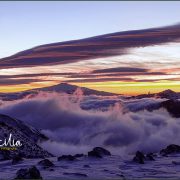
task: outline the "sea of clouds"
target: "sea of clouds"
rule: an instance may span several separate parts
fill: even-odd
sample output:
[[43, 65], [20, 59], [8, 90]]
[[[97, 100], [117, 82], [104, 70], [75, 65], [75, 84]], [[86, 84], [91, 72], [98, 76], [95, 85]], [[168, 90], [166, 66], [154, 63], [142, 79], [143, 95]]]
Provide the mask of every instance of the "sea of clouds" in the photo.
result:
[[80, 107], [83, 101], [92, 105], [96, 101], [107, 102], [107, 98], [99, 97], [83, 97], [81, 93], [77, 93], [74, 95], [51, 93], [44, 93], [40, 92], [37, 96], [8, 102], [2, 101], [0, 103], [0, 113], [8, 115], [26, 122], [28, 124], [39, 129], [52, 140], [50, 140], [41, 144], [41, 146], [56, 155], [67, 154], [84, 153], [96, 146], [101, 146], [110, 150], [115, 154], [129, 154], [133, 153], [137, 150], [141, 150], [145, 152], [153, 152], [158, 151], [168, 145], [174, 143], [179, 144], [180, 134], [180, 118], [173, 118], [166, 110], [162, 108], [151, 112], [144, 110], [133, 112], [123, 108], [128, 104], [130, 104], [131, 108], [141, 107], [150, 104], [159, 103], [160, 100], [150, 99], [127, 101], [121, 101], [124, 103], [120, 103], [119, 99], [105, 111], [103, 111], [97, 107], [90, 110], [84, 110]]

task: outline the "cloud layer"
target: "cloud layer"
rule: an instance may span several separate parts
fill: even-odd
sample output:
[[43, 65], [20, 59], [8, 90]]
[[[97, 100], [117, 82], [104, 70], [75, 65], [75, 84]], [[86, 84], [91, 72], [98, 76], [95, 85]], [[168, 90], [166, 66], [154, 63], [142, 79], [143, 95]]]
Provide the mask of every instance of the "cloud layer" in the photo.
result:
[[[180, 25], [173, 25], [173, 26], [121, 32], [103, 35], [84, 39], [38, 46], [31, 49], [20, 52], [12, 56], [6, 58], [0, 59], [0, 92], [14, 92], [58, 84], [61, 82], [67, 82], [86, 87], [93, 88], [98, 90], [108, 91], [121, 94], [125, 91], [119, 89], [119, 93], [115, 86], [110, 89], [108, 86], [113, 82], [118, 82], [122, 84], [126, 82], [130, 84], [135, 83], [136, 87], [143, 85], [142, 92], [147, 93], [152, 86], [152, 82], [156, 87], [156, 92], [169, 88], [179, 92], [177, 84], [180, 78], [178, 60], [180, 56], [178, 49], [180, 42]], [[167, 86], [162, 89], [162, 82], [167, 83]], [[138, 94], [137, 90], [134, 92], [126, 92], [128, 94]], [[98, 86], [98, 83], [104, 83], [103, 87]]]
[[[172, 118], [166, 110], [162, 109], [151, 112], [145, 111], [141, 111], [137, 113], [133, 112], [128, 112], [124, 113], [124, 109], [121, 104], [117, 103], [107, 111], [102, 112], [97, 107], [95, 111], [88, 111], [80, 109], [80, 101], [82, 104], [83, 98], [79, 92], [72, 96], [64, 94], [48, 93], [40, 93], [37, 97], [9, 102], [1, 102], [0, 112], [23, 120], [27, 123], [40, 129], [49, 137], [55, 141], [53, 142], [50, 141], [43, 144], [44, 147], [56, 154], [63, 154], [67, 149], [67, 153], [77, 153], [79, 148], [79, 153], [84, 152], [95, 146], [102, 146], [107, 148], [118, 154], [135, 152], [137, 149], [147, 151], [145, 152], [156, 151], [171, 143], [179, 143], [180, 134], [179, 129], [180, 128], [179, 119]], [[131, 108], [134, 106], [143, 106], [142, 101], [131, 104]], [[149, 103], [156, 103], [153, 101], [146, 101], [145, 106]]]
[[131, 48], [143, 47], [161, 44], [171, 42], [179, 42], [180, 34], [180, 25], [176, 25], [170, 26], [165, 27], [140, 30], [128, 31], [104, 35], [85, 39], [65, 42], [45, 45], [39, 46], [16, 54], [10, 57], [5, 58], [1, 59], [0, 64], [0, 68], [15, 68], [19, 66], [22, 67], [49, 65], [65, 64], [75, 62], [104, 57], [114, 56], [118, 55], [122, 55], [128, 53]]

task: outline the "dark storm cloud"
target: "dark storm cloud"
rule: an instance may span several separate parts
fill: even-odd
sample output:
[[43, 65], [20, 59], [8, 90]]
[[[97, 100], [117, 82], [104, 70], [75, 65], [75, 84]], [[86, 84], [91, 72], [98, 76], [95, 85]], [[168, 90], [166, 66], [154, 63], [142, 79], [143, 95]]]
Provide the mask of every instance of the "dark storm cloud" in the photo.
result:
[[98, 58], [127, 54], [131, 48], [143, 47], [161, 44], [171, 42], [179, 42], [180, 36], [180, 25], [173, 25], [175, 26], [170, 26], [158, 28], [154, 28], [142, 30], [138, 30], [121, 32], [103, 35], [85, 39], [79, 40], [70, 41], [58, 43], [44, 45], [40, 46], [21, 52], [9, 57], [0, 60], [0, 69], [7, 68], [13, 68], [33, 66], [52, 65], [60, 64], [64, 64], [81, 61]]

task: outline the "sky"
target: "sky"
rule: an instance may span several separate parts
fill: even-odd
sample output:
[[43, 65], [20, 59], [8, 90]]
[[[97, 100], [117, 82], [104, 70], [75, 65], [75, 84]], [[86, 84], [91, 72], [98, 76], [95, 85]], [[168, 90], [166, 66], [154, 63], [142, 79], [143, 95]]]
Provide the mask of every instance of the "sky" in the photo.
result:
[[[0, 58], [3, 58], [33, 47], [46, 44], [71, 40], [76, 40], [99, 35], [116, 32], [146, 29], [177, 24], [180, 22], [180, 2], [175, 1], [171, 2], [115, 2], [69, 2], [5, 2], [0, 2], [0, 22], [1, 26], [0, 33]], [[49, 65], [43, 63], [48, 60], [46, 59], [41, 64], [37, 58], [35, 63], [28, 68], [26, 64], [31, 63], [26, 61], [22, 63], [21, 59], [15, 64], [14, 60], [8, 61], [8, 67], [4, 67], [1, 59], [0, 62], [0, 92], [13, 92], [40, 87], [52, 85], [65, 81], [74, 84], [100, 90], [126, 94], [137, 94], [151, 92], [157, 92], [169, 88], [176, 91], [180, 91], [179, 78], [180, 63], [179, 42], [174, 40], [161, 43], [157, 42], [153, 44], [130, 47], [128, 47], [128, 52], [118, 53], [106, 56], [90, 57], [85, 61], [82, 59], [75, 62], [67, 61], [62, 63], [56, 62]], [[108, 75], [93, 71], [106, 69], [108, 68], [119, 68], [108, 71]], [[66, 75], [54, 73], [66, 73], [72, 76], [71, 78]], [[74, 73], [82, 74], [79, 78]], [[137, 73], [137, 67], [142, 69]], [[57, 61], [61, 61], [60, 55]], [[45, 72], [49, 74], [41, 76]], [[106, 48], [107, 53], [111, 52]], [[26, 77], [29, 73], [31, 76]], [[22, 76], [17, 78], [17, 75]], [[46, 55], [45, 58], [50, 55]]]

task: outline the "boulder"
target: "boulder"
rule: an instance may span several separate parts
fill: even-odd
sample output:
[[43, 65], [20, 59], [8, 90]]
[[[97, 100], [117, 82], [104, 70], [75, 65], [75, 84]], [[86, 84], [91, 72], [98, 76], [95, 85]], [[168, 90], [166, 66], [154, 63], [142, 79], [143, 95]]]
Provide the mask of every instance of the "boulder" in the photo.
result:
[[83, 157], [85, 155], [83, 154], [75, 154], [74, 157], [76, 158]]
[[41, 175], [38, 169], [34, 166], [33, 166], [28, 169], [29, 168], [24, 169], [21, 169], [17, 171], [15, 179], [42, 179]]
[[176, 165], [180, 165], [180, 162], [174, 161], [172, 161], [172, 164]]
[[40, 161], [39, 160], [38, 165], [44, 166], [42, 167], [46, 168], [53, 167], [54, 165], [49, 159], [45, 159]]
[[70, 173], [66, 172], [62, 174], [65, 175], [72, 175], [82, 177], [88, 177], [87, 174], [79, 173]]
[[85, 165], [82, 167], [86, 168], [90, 168], [90, 166], [89, 165]]
[[63, 155], [59, 157], [58, 156], [58, 161], [66, 160], [67, 161], [72, 161], [76, 160], [76, 157], [75, 157], [71, 155]]
[[2, 151], [1, 149], [0, 154], [0, 161], [7, 160], [13, 159], [12, 158], [12, 157], [10, 153], [10, 151], [6, 150], [8, 151]]
[[109, 151], [101, 147], [96, 147], [94, 148], [93, 149], [93, 150], [88, 152], [88, 156], [90, 157], [94, 157], [101, 158], [104, 156], [110, 156], [111, 154]]
[[144, 164], [145, 157], [143, 153], [139, 151], [137, 151], [135, 157], [134, 156], [133, 161], [141, 164]]
[[18, 156], [14, 156], [12, 159], [12, 164], [16, 164], [22, 161], [23, 161], [23, 159], [21, 155], [17, 155]]
[[178, 118], [180, 117], [180, 101], [176, 100], [175, 100], [169, 99], [171, 100], [163, 101], [161, 104], [161, 106], [167, 109], [167, 110], [173, 117]]
[[122, 180], [126, 180], [125, 176], [121, 174], [116, 174], [117, 177], [118, 175], [121, 179]]
[[147, 154], [145, 159], [147, 160], [154, 161], [155, 160], [153, 156], [154, 156], [153, 153], [148, 153], [150, 154]]
[[178, 145], [172, 144], [166, 147], [166, 148], [161, 150], [160, 153], [161, 155], [165, 156], [169, 154], [176, 153], [180, 153], [180, 146]]

